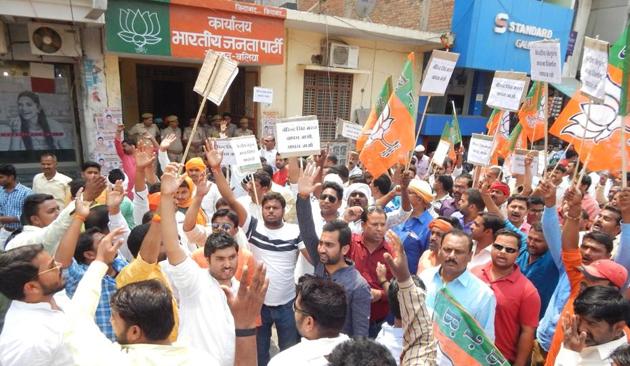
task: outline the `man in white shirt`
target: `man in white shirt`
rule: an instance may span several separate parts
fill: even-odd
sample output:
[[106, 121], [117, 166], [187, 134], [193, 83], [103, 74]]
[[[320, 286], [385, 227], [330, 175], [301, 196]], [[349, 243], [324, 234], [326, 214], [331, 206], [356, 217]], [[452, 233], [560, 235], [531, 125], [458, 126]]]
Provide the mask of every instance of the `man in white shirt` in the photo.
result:
[[349, 339], [347, 335], [340, 333], [345, 321], [346, 313], [346, 293], [342, 286], [329, 280], [310, 276], [303, 276], [297, 284], [297, 295], [293, 306], [295, 321], [299, 332], [302, 336], [301, 342], [281, 352], [271, 359], [268, 366], [288, 366], [327, 365], [326, 355], [330, 354], [337, 345]]
[[63, 209], [70, 199], [70, 193], [69, 184], [72, 180], [71, 178], [57, 171], [57, 158], [53, 153], [47, 152], [40, 156], [40, 165], [43, 172], [34, 176], [32, 189], [34, 193], [44, 193], [52, 195], [55, 199], [60, 209]]
[[585, 289], [574, 301], [574, 316], [567, 319], [564, 324], [564, 341], [554, 363], [557, 366], [594, 365], [613, 365], [609, 357], [614, 350], [620, 346], [628, 344], [628, 338], [624, 331], [627, 317], [630, 312], [630, 304], [615, 287], [604, 286], [592, 286]]
[[260, 150], [260, 154], [262, 158], [264, 158], [266, 163], [271, 165], [274, 172], [278, 169], [274, 165], [277, 154], [276, 143], [274, 135], [264, 136], [262, 142], [262, 147]]
[[349, 172], [349, 176], [363, 175], [363, 172], [359, 166], [359, 153], [355, 151], [350, 151], [348, 155], [347, 167]]
[[425, 146], [421, 145], [417, 145], [414, 151], [414, 154], [416, 158], [416, 176], [422, 180], [426, 180], [428, 175], [429, 171], [430, 158], [425, 154]]
[[64, 310], [69, 301], [64, 291], [64, 281], [59, 264], [53, 258], [41, 245], [26, 245], [0, 254], [0, 292], [12, 301], [6, 316], [4, 325], [0, 338], [0, 363], [4, 366], [44, 366], [69, 365], [73, 364], [70, 352], [62, 341], [63, 335], [67, 320]]

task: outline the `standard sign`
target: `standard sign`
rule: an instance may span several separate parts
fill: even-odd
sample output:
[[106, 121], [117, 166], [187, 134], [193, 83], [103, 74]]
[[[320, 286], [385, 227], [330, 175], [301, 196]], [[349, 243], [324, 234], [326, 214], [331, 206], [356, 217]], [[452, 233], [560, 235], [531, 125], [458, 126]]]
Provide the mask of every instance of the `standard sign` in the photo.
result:
[[275, 125], [275, 133], [278, 149], [278, 153], [284, 158], [298, 156], [302, 156], [320, 153], [320, 145], [319, 124], [316, 116], [302, 116], [283, 119]]
[[529, 82], [529, 79], [525, 73], [511, 72], [505, 72], [497, 71], [493, 79], [491, 88], [487, 102], [487, 105], [494, 108], [516, 112], [519, 108], [521, 101], [526, 93]]
[[530, 46], [531, 80], [552, 83], [561, 83], [561, 68], [560, 45], [559, 40], [541, 40], [543, 41], [531, 42]]
[[438, 50], [434, 50], [425, 70], [423, 81], [421, 86], [420, 95], [431, 96], [440, 96], [444, 95], [457, 62], [459, 54], [455, 53], [442, 51]]

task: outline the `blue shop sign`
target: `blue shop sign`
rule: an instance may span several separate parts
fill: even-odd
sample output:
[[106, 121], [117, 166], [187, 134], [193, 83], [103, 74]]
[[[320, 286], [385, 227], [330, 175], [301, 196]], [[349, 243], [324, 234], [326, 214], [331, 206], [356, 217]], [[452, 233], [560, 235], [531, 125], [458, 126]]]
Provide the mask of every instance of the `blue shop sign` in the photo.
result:
[[561, 51], [563, 61], [566, 52], [572, 25], [573, 13], [572, 9], [535, 0], [456, 0], [452, 21], [452, 28], [455, 35], [455, 43], [453, 51], [461, 54], [458, 61], [457, 66], [484, 70], [510, 70], [530, 73], [529, 42], [545, 39], [559, 39], [561, 44]]

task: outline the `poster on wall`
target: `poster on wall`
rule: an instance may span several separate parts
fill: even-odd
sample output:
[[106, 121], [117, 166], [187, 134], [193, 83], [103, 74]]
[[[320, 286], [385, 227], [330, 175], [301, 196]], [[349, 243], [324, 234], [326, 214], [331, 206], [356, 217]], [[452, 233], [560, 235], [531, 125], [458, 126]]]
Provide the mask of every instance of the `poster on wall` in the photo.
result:
[[94, 150], [90, 152], [91, 159], [101, 165], [101, 170], [102, 174], [108, 174], [110, 170], [121, 168], [121, 163], [114, 146], [114, 139], [116, 135], [117, 126], [122, 123], [122, 111], [119, 109], [106, 109], [100, 114], [94, 115], [96, 129]]
[[69, 79], [59, 77], [49, 78], [22, 76], [0, 77], [0, 150], [1, 154], [0, 161], [8, 163], [22, 162], [26, 163], [38, 162], [42, 152], [47, 151], [55, 153], [60, 161], [75, 161], [75, 134], [74, 105], [68, 86]]

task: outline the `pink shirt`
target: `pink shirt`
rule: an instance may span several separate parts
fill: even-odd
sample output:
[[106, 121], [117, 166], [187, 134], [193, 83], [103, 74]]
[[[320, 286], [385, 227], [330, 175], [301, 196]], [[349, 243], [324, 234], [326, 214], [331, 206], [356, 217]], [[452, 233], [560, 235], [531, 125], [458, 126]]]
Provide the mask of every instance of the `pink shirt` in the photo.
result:
[[588, 193], [584, 195], [581, 205], [581, 208], [587, 212], [589, 217], [589, 221], [593, 222], [600, 211], [599, 205], [594, 197], [593, 197]]
[[127, 175], [128, 179], [128, 184], [126, 188], [127, 194], [130, 199], [133, 199], [133, 190], [135, 183], [136, 163], [135, 159], [133, 155], [128, 155], [123, 151], [122, 143], [117, 137], [114, 141], [114, 143], [117, 154], [121, 160], [123, 169], [123, 172]]

